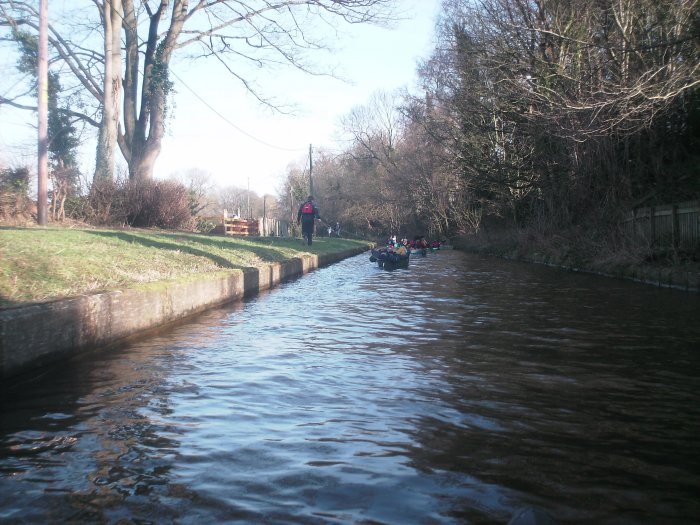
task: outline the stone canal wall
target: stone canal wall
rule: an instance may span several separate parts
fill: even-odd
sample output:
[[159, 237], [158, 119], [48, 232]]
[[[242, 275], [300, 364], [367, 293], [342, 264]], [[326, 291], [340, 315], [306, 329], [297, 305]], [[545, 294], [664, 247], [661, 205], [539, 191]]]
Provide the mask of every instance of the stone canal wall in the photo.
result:
[[673, 266], [635, 265], [599, 266], [601, 265], [584, 264], [573, 266], [562, 261], [533, 253], [526, 255], [518, 254], [515, 249], [509, 253], [498, 249], [494, 249], [487, 244], [474, 241], [467, 237], [458, 237], [451, 240], [451, 244], [457, 249], [467, 252], [474, 253], [534, 264], [541, 264], [569, 271], [593, 274], [610, 278], [629, 280], [653, 286], [672, 288], [689, 292], [700, 293], [700, 268], [697, 263], [693, 264]]
[[250, 268], [188, 282], [156, 283], [151, 287], [108, 292], [0, 310], [0, 378], [6, 378], [26, 370], [42, 366], [81, 352], [111, 345], [135, 336], [272, 287], [283, 281], [361, 253], [367, 249], [362, 247], [336, 253], [320, 255], [307, 255], [285, 262], [272, 264], [262, 269]]

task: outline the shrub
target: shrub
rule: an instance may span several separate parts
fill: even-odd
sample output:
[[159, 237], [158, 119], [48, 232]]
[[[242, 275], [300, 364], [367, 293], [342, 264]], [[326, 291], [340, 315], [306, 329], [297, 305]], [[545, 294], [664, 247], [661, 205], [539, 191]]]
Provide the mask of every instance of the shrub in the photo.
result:
[[174, 181], [148, 181], [134, 182], [130, 181], [126, 183], [122, 189], [123, 193], [122, 204], [127, 224], [137, 227], [156, 227], [166, 229], [175, 229], [190, 228], [193, 220], [190, 210], [189, 194], [186, 186]]
[[77, 221], [90, 222], [93, 216], [91, 205], [89, 197], [78, 195], [69, 195], [64, 203], [65, 217]]
[[94, 224], [142, 227], [153, 227], [165, 229], [192, 229], [194, 222], [190, 209], [189, 195], [186, 186], [174, 181], [160, 181], [156, 180], [140, 181], [102, 181], [94, 183], [86, 202], [74, 201], [70, 211]]
[[195, 217], [194, 230], [198, 232], [207, 234], [212, 232], [216, 230], [217, 226], [217, 222], [216, 222], [210, 218], [202, 217]]
[[121, 211], [123, 207], [119, 201], [121, 196], [118, 184], [110, 180], [93, 181], [88, 197], [88, 206], [86, 210], [86, 220], [97, 225], [104, 225], [125, 224], [125, 218]]
[[0, 171], [0, 218], [6, 218], [28, 217], [34, 208], [34, 204], [27, 196], [30, 180], [29, 170], [26, 168], [6, 169]]

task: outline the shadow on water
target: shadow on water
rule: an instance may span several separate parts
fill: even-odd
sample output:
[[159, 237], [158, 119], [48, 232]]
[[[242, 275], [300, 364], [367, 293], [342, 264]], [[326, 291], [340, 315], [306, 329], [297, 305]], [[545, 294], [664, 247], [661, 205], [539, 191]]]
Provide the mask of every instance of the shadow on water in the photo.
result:
[[[26, 377], [24, 383], [15, 383], [11, 389], [3, 389], [0, 405], [0, 458], [0, 522], [53, 523], [83, 522], [90, 523], [105, 522], [112, 507], [117, 511], [124, 501], [145, 498], [142, 505], [129, 510], [131, 517], [158, 518], [148, 501], [150, 494], [160, 493], [168, 484], [169, 462], [166, 456], [178, 447], [177, 431], [143, 414], [144, 408], [159, 414], [167, 412], [167, 397], [157, 390], [162, 377], [158, 370], [149, 365], [154, 356], [133, 349], [122, 354], [103, 355], [97, 369], [92, 361], [68, 360], [58, 369], [44, 370], [40, 376]], [[37, 491], [38, 479], [42, 489]]]
[[94, 352], [2, 394], [0, 437], [0, 522], [181, 523], [446, 523], [505, 524], [518, 509], [529, 506], [543, 507], [562, 524], [695, 523], [700, 514], [696, 488], [700, 482], [700, 327], [697, 321], [700, 299], [678, 292], [448, 252], [413, 260], [407, 270], [381, 271], [360, 255], [201, 317], [118, 351]]
[[33, 303], [12, 300], [8, 297], [0, 294], [0, 312], [4, 309], [9, 309], [27, 305]]
[[[0, 523], [156, 523], [173, 522], [188, 512], [177, 503], [194, 501], [198, 497], [188, 487], [172, 479], [173, 458], [179, 453], [184, 425], [170, 419], [173, 413], [170, 399], [174, 395], [198, 396], [197, 384], [172, 384], [173, 368], [183, 363], [177, 344], [170, 344], [170, 338], [188, 326], [183, 325], [163, 331], [164, 335], [103, 351], [99, 350], [66, 360], [61, 365], [27, 373], [11, 382], [0, 385]], [[209, 312], [208, 319], [215, 323], [216, 312]], [[228, 316], [237, 306], [231, 306], [227, 311]]]
[[[450, 423], [430, 415], [420, 426], [416, 440], [423, 443], [421, 465], [442, 465], [457, 472], [480, 472], [473, 502], [467, 497], [466, 517], [489, 497], [480, 491], [485, 487], [508, 487], [512, 493], [497, 495], [548, 508], [565, 523], [690, 523], [700, 515], [700, 506], [692, 497], [700, 470], [700, 446], [694, 436], [700, 432], [698, 393], [700, 386], [700, 327], [697, 322], [700, 302], [695, 296], [588, 276], [575, 276], [545, 268], [506, 263], [494, 267], [492, 261], [471, 258], [468, 270], [457, 278], [453, 293], [466, 299], [459, 307], [459, 331], [441, 330], [438, 341], [448, 384], [439, 390], [438, 397], [462, 416]], [[429, 342], [419, 353], [424, 356], [436, 352]]]

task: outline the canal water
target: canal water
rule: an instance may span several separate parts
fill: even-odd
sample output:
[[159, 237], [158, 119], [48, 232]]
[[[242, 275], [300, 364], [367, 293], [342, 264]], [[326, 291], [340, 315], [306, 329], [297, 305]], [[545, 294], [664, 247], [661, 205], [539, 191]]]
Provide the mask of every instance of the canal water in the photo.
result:
[[696, 524], [700, 519], [700, 298], [694, 294], [444, 250], [424, 257], [414, 256], [408, 270], [382, 271], [362, 254], [117, 350], [96, 352], [68, 362], [2, 392], [0, 436], [0, 523], [199, 524], [250, 523], [281, 524], [505, 524], [518, 509], [533, 506], [546, 510], [559, 524]]

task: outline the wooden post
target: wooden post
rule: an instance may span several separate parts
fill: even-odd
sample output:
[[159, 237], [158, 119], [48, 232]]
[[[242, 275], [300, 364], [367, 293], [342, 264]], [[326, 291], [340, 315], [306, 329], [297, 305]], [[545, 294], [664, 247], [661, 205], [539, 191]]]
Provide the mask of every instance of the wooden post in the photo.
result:
[[678, 205], [673, 203], [672, 208], [672, 245], [674, 249], [678, 249], [680, 245], [680, 229], [678, 213]]
[[309, 148], [309, 195], [314, 195], [313, 181], [312, 176], [313, 163], [312, 156], [312, 146], [310, 143]]
[[263, 207], [262, 228], [262, 232], [260, 232], [261, 236], [265, 237], [268, 236], [267, 226], [266, 211], [266, 195], [263, 195]]
[[48, 205], [47, 201], [48, 157], [48, 0], [40, 0], [39, 11], [40, 22], [39, 27], [38, 58], [38, 182], [37, 205], [37, 216], [38, 224], [43, 226], [47, 224]]
[[[695, 246], [700, 245], [700, 199], [695, 204], [695, 214], [696, 220], [692, 238], [691, 237], [691, 241]], [[698, 291], [700, 292], [700, 287]]]

